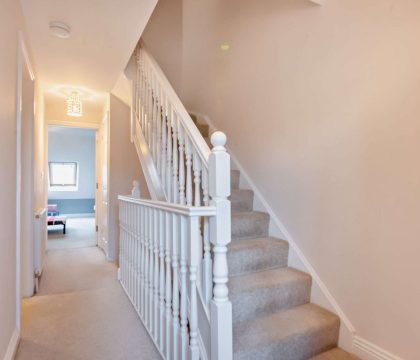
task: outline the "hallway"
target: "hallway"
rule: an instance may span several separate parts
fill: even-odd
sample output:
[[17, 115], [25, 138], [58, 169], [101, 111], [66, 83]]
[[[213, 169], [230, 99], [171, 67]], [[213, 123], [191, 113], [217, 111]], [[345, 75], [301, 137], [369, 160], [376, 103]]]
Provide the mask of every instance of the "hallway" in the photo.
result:
[[41, 281], [38, 295], [22, 301], [22, 337], [15, 360], [82, 360], [86, 359], [117, 360], [146, 360], [160, 359], [159, 355], [116, 278], [117, 269], [114, 264], [107, 262], [101, 250], [96, 247], [49, 251], [45, 270]]

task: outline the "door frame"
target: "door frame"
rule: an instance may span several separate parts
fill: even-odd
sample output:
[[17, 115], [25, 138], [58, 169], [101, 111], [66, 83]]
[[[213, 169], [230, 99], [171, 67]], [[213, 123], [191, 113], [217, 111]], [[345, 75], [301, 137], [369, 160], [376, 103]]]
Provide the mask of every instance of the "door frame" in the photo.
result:
[[[25, 42], [24, 36], [22, 31], [18, 31], [18, 38], [17, 67], [16, 98], [16, 229], [15, 227], [16, 235], [16, 291], [16, 327], [19, 333], [21, 328], [21, 314], [20, 310], [21, 292], [21, 217], [20, 219], [21, 211], [22, 175], [22, 125], [23, 103], [24, 72], [27, 72], [33, 84], [33, 89], [35, 93], [35, 76]], [[34, 197], [33, 190], [32, 188], [32, 194], [28, 195]]]
[[[101, 160], [99, 152], [100, 151], [100, 147], [97, 141], [101, 126], [101, 123], [88, 122], [84, 122], [64, 120], [49, 120], [46, 124], [48, 134], [48, 126], [52, 126], [69, 127], [74, 128], [95, 130], [95, 193], [95, 227], [96, 241], [96, 245], [98, 245], [98, 216], [99, 212], [98, 205], [98, 193], [97, 188], [99, 183], [98, 172], [98, 166], [101, 166]], [[47, 151], [47, 165], [48, 163], [48, 149]], [[48, 182], [48, 177], [45, 177], [45, 181]], [[47, 148], [48, 146], [48, 135], [47, 136]]]

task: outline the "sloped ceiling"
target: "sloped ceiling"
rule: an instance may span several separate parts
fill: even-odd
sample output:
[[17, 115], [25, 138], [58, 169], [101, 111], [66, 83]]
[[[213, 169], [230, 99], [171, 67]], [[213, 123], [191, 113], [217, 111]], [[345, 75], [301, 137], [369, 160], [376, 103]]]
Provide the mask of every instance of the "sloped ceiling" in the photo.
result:
[[[63, 101], [63, 90], [67, 88], [81, 89], [88, 94], [86, 101], [100, 104], [104, 103], [105, 93], [110, 92], [128, 61], [133, 50], [158, 0], [21, 0], [26, 24], [30, 47], [33, 55], [37, 75], [46, 94], [46, 103], [56, 100]], [[55, 38], [49, 31], [49, 24], [52, 20], [66, 23], [71, 29], [71, 36], [66, 39]]]

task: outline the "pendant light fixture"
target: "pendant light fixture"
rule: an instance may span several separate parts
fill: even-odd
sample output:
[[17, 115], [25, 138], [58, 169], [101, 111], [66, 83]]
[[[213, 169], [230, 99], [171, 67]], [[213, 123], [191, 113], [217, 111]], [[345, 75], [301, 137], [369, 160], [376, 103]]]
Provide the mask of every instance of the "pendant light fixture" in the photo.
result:
[[80, 117], [83, 115], [82, 102], [80, 98], [80, 94], [76, 91], [72, 91], [66, 100], [67, 104], [67, 115], [69, 116], [76, 117]]

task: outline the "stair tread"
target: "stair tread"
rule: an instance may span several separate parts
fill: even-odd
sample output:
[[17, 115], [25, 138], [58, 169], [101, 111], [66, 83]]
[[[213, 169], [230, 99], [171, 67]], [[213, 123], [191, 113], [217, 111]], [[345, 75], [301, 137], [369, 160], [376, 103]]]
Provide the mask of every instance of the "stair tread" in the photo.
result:
[[231, 278], [229, 284], [229, 290], [232, 294], [236, 294], [244, 292], [253, 291], [263, 288], [266, 289], [283, 286], [288, 283], [292, 283], [300, 281], [304, 281], [311, 282], [311, 276], [306, 273], [290, 267], [278, 268], [280, 269], [267, 270], [245, 275], [241, 275]]
[[[283, 348], [288, 353], [296, 351], [299, 347], [299, 341], [308, 336], [314, 335], [317, 330], [320, 331], [331, 329], [334, 331], [334, 335], [323, 337], [323, 343], [318, 342], [317, 349], [306, 350], [314, 352], [309, 355], [314, 356], [321, 352], [336, 346], [339, 324], [339, 318], [334, 314], [314, 304], [310, 303], [303, 305], [238, 324], [234, 328], [234, 339], [233, 344], [234, 352], [237, 356], [246, 355], [247, 352], [258, 349], [263, 349], [269, 351], [268, 347], [270, 344], [290, 342], [294, 344]], [[311, 342], [307, 338], [303, 340]]]
[[271, 237], [258, 237], [260, 238], [244, 239], [245, 240], [237, 239], [233, 240], [229, 245], [228, 258], [230, 276], [236, 276], [254, 272], [284, 267], [287, 266], [289, 246], [288, 242], [283, 240]]
[[256, 211], [232, 211], [232, 239], [250, 239], [258, 237], [263, 237], [268, 236], [268, 230], [270, 217], [267, 213]]
[[339, 348], [335, 348], [333, 349], [328, 351], [314, 357], [310, 358], [310, 360], [359, 360], [359, 358], [354, 355], [347, 352]]

